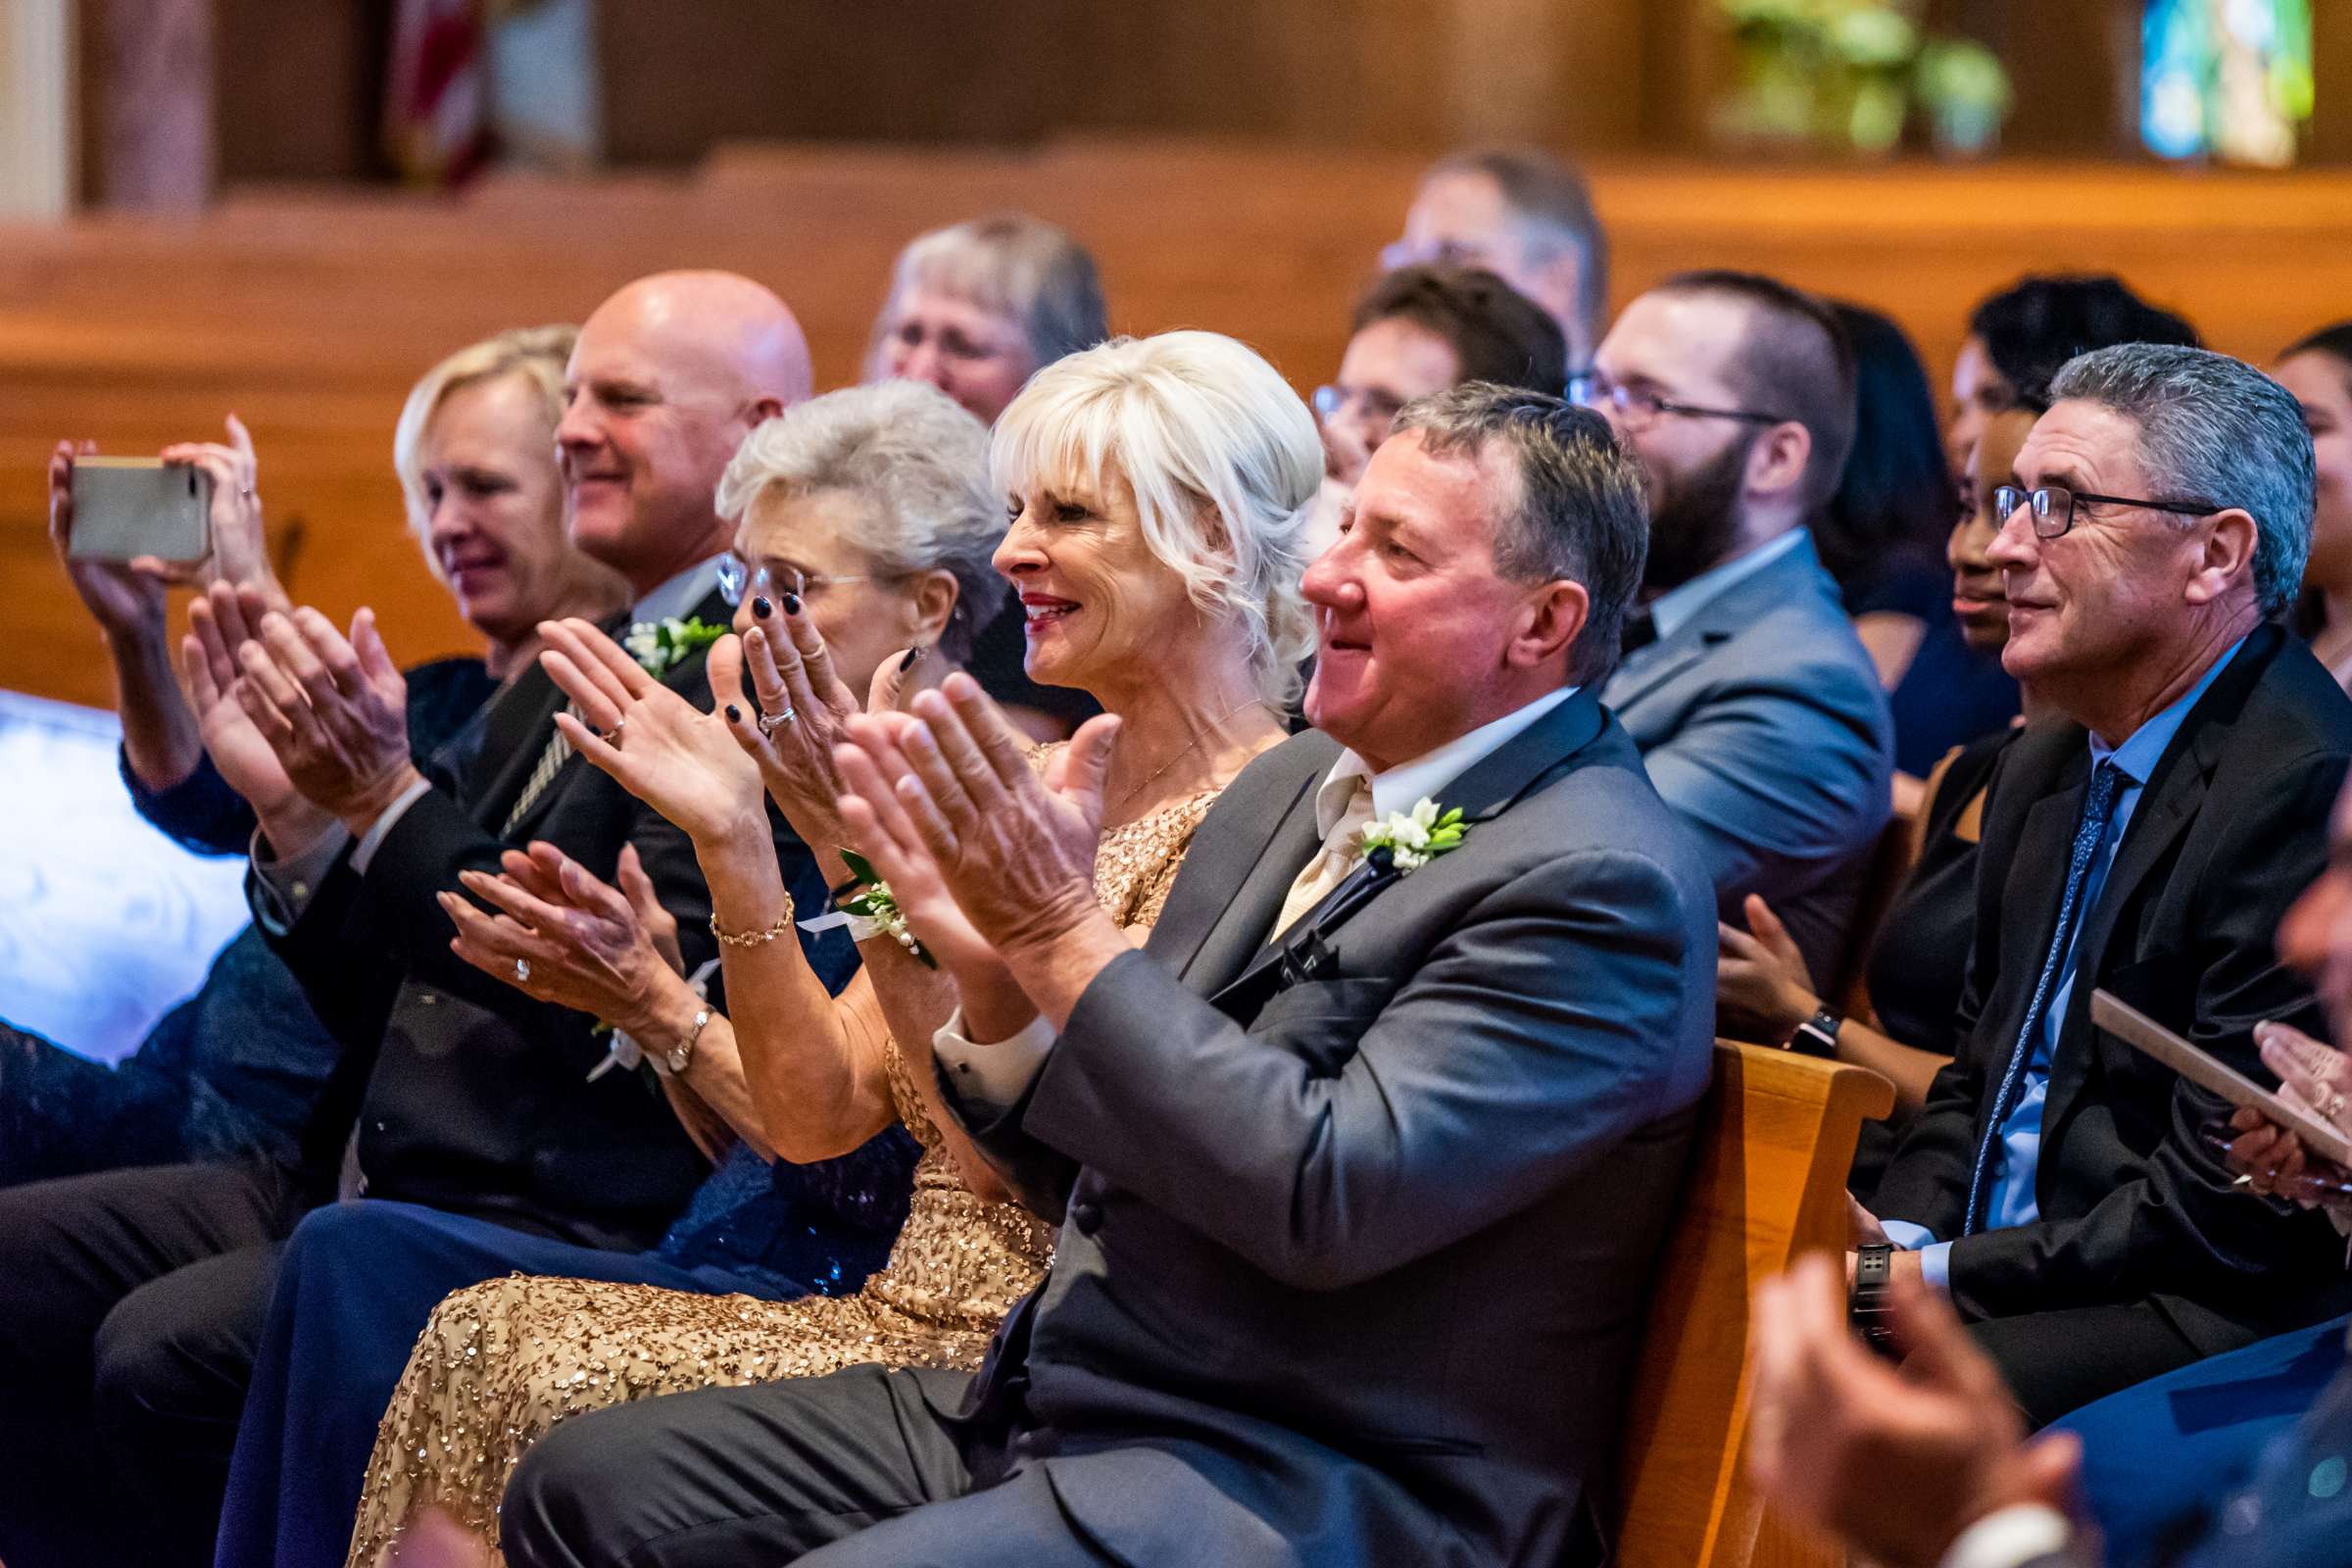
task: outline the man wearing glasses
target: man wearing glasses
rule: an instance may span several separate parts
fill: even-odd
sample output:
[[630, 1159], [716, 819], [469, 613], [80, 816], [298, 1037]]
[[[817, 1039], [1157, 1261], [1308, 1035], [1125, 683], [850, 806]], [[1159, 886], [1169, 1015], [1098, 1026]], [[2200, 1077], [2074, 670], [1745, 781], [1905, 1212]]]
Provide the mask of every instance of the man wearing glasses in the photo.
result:
[[1984, 808], [1973, 953], [1957, 1024], [1958, 1052], [1899, 1147], [1854, 1238], [1868, 1276], [1914, 1274], [1946, 1293], [2035, 1426], [2133, 1382], [2352, 1308], [2341, 1240], [2324, 1220], [2237, 1187], [2209, 1133], [2230, 1107], [2089, 1023], [2091, 994], [2105, 988], [2265, 1086], [2253, 1029], [2268, 1018], [2324, 1033], [2310, 983], [2280, 962], [2272, 939], [2289, 904], [2325, 867], [2328, 809], [2352, 759], [2352, 706], [2305, 647], [2274, 624], [2297, 595], [2313, 514], [2314, 457], [2293, 396], [2239, 361], [2194, 349], [2134, 343], [2082, 355], [2065, 367], [1996, 503], [2007, 518], [1989, 556], [2004, 572], [2011, 624], [2003, 663], [2065, 720], [2036, 725], [2003, 754]]
[[1700, 836], [1725, 920], [1745, 926], [1745, 898], [1760, 894], [1788, 928], [1816, 978], [1834, 983], [1870, 852], [1890, 811], [1891, 723], [1883, 688], [1804, 526], [1835, 489], [1855, 430], [1855, 367], [1840, 325], [1821, 303], [1773, 279], [1736, 272], [1688, 272], [1636, 299], [1616, 320], [1570, 395], [1602, 413], [1645, 466], [1651, 522], [1642, 609], [1628, 622], [1625, 658], [1601, 694], [1641, 749], [1655, 787]]

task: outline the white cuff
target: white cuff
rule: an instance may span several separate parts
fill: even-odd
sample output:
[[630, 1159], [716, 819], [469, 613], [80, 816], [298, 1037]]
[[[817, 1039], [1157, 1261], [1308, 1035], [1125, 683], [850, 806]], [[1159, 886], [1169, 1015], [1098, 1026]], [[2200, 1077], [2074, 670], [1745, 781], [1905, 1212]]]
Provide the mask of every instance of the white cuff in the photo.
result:
[[2059, 1555], [2069, 1549], [2075, 1533], [2066, 1516], [2043, 1504], [2024, 1503], [2007, 1506], [1975, 1522], [1956, 1539], [1941, 1560], [1938, 1568], [2015, 1568]]
[[353, 852], [352, 866], [357, 873], [365, 874], [374, 855], [407, 810], [433, 787], [428, 781], [420, 777], [399, 796], [390, 807], [377, 817]]
[[253, 836], [249, 860], [263, 895], [260, 911], [275, 934], [284, 935], [297, 921], [349, 840], [349, 832], [337, 822], [300, 855], [279, 859], [258, 827]]
[[1003, 1113], [1017, 1104], [1044, 1066], [1057, 1036], [1050, 1022], [1042, 1014], [1004, 1041], [984, 1045], [976, 1044], [962, 1035], [963, 1017], [959, 1005], [933, 1035], [934, 1055], [942, 1071], [948, 1075], [966, 1104], [987, 1105]]

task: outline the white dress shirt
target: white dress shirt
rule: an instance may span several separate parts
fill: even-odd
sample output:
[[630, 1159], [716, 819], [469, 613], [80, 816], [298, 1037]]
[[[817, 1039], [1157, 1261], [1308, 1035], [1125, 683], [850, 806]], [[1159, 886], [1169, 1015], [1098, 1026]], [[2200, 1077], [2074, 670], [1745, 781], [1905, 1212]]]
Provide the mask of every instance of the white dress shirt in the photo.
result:
[[1803, 528], [1791, 528], [1741, 555], [1713, 567], [1665, 592], [1647, 606], [1658, 640], [1663, 641], [1712, 600], [1794, 550], [1807, 535]]

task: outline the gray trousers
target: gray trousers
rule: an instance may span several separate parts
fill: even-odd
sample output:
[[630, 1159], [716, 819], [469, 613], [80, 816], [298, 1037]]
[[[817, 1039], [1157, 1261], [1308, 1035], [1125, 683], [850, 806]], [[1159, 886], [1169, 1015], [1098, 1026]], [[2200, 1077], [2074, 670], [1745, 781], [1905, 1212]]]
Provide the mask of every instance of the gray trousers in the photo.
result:
[[997, 1451], [975, 1452], [953, 1416], [969, 1379], [964, 1374], [858, 1366], [825, 1378], [739, 1388], [717, 1388], [622, 1405], [562, 1423], [516, 1468], [502, 1508], [504, 1551], [515, 1568], [666, 1568], [677, 1565], [805, 1562], [834, 1568], [956, 1566], [962, 1568], [1095, 1568], [1111, 1560], [1090, 1546], [1057, 1504], [1045, 1460], [1005, 1469]]

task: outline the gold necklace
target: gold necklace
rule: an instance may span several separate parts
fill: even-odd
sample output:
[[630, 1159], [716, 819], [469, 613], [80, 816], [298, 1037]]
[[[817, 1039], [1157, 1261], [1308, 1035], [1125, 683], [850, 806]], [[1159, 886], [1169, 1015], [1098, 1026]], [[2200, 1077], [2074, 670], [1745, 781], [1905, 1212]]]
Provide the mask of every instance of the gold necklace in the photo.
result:
[[1126, 804], [1195, 750], [1211, 735], [1215, 734], [1225, 721], [1249, 707], [1264, 705], [1262, 699], [1252, 698], [1235, 706], [1219, 716], [1194, 738], [1190, 743], [1138, 784], [1125, 792], [1106, 808], [1105, 816]]

